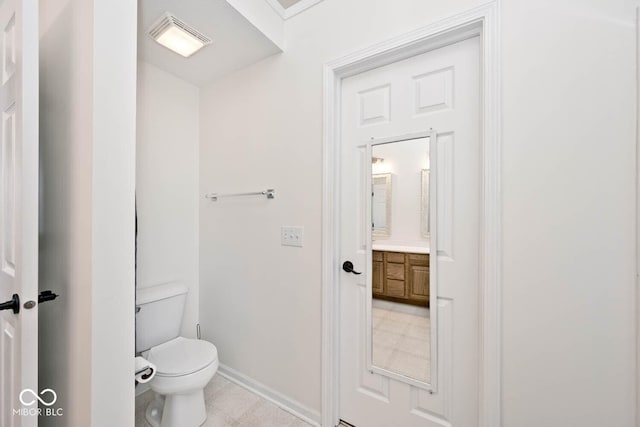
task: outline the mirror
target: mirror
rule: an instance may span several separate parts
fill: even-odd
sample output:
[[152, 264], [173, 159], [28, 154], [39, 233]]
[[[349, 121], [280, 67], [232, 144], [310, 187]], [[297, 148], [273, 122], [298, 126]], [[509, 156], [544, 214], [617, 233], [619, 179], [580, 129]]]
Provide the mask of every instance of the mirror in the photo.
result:
[[372, 232], [374, 238], [382, 238], [391, 236], [391, 173], [384, 174], [374, 174], [372, 177]]
[[372, 143], [370, 153], [372, 161], [371, 178], [371, 270], [371, 298], [369, 334], [370, 365], [372, 371], [421, 386], [430, 385], [432, 361], [430, 304], [431, 300], [430, 271], [429, 194], [429, 137], [376, 144]]
[[421, 220], [421, 234], [422, 238], [427, 239], [429, 238], [429, 223], [430, 219], [429, 214], [429, 169], [423, 169], [421, 173], [421, 212], [420, 216]]

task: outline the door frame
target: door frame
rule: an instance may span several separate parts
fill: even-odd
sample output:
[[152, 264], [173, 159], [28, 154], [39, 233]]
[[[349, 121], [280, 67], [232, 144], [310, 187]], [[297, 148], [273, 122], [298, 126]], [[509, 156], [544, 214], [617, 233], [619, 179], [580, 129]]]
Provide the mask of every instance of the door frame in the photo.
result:
[[481, 106], [482, 122], [481, 137], [482, 185], [480, 221], [481, 226], [480, 245], [480, 282], [479, 367], [479, 427], [501, 427], [502, 337], [501, 274], [502, 270], [501, 125], [499, 9], [496, 2], [491, 2], [361, 50], [324, 64], [323, 125], [322, 256], [322, 427], [333, 427], [339, 423], [340, 381], [339, 363], [340, 345], [340, 295], [339, 291], [340, 241], [340, 140], [341, 89], [342, 79], [476, 36], [481, 37], [482, 76], [481, 80], [482, 98]]
[[636, 355], [635, 404], [635, 426], [640, 427], [640, 310], [640, 292], [637, 291], [640, 289], [640, 6], [636, 6], [635, 24], [636, 36], [635, 44], [636, 56], [636, 114], [635, 169], [635, 240], [635, 273], [634, 294], [635, 330], [634, 336], [636, 341], [635, 350]]

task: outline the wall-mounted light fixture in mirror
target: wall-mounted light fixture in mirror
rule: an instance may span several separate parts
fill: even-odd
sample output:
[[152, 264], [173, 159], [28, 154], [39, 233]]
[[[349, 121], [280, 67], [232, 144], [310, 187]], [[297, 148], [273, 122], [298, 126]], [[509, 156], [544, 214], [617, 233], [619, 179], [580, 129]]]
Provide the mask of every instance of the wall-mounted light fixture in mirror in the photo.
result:
[[[370, 154], [372, 159], [371, 180], [371, 252], [369, 256], [371, 264], [369, 333], [370, 365], [372, 371], [414, 384], [433, 388], [434, 378], [432, 367], [435, 356], [435, 341], [432, 337], [435, 323], [435, 314], [431, 310], [431, 302], [435, 303], [434, 286], [431, 269], [433, 265], [430, 250], [435, 233], [430, 233], [431, 212], [436, 202], [431, 200], [429, 172], [435, 165], [430, 165], [430, 136], [409, 139], [371, 143]], [[373, 159], [385, 159], [381, 163]]]

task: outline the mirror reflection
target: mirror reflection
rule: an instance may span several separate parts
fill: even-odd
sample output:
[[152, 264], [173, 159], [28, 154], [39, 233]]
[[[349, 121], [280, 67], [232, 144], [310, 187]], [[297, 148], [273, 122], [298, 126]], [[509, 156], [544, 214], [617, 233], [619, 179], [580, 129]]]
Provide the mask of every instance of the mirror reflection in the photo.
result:
[[430, 381], [430, 309], [429, 271], [430, 259], [429, 228], [429, 177], [428, 138], [423, 138], [376, 145], [372, 146], [372, 271], [372, 362], [375, 367], [426, 383]]
[[389, 237], [391, 232], [391, 173], [375, 174], [372, 177], [372, 229], [373, 237]]

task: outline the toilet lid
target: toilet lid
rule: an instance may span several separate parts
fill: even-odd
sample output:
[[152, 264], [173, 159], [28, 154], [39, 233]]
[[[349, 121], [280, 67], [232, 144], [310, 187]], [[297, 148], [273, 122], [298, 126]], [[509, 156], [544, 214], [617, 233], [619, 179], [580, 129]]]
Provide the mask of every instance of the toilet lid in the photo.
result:
[[217, 349], [212, 343], [203, 340], [189, 339], [183, 337], [179, 337], [152, 348], [147, 357], [148, 361], [156, 365], [157, 371], [157, 375], [172, 376], [176, 376], [187, 375], [202, 369], [217, 360]]

